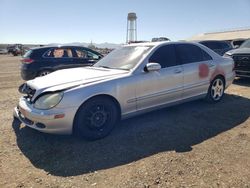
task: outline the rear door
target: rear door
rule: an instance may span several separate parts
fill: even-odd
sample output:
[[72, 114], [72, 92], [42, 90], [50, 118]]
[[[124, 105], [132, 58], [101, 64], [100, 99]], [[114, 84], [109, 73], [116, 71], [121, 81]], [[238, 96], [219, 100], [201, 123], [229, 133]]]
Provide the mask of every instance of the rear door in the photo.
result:
[[178, 57], [178, 61], [182, 64], [183, 68], [183, 80], [184, 78], [183, 87], [183, 94], [182, 98], [184, 99], [192, 97], [206, 93], [210, 83], [210, 78], [216, 67], [210, 55], [198, 46], [197, 46], [193, 44], [188, 44], [182, 43], [184, 44], [176, 44], [177, 55]]

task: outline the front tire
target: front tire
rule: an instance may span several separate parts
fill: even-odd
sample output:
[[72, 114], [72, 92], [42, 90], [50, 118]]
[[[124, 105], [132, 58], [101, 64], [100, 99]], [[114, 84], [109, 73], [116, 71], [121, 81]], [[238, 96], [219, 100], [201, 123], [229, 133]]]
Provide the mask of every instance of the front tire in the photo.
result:
[[96, 97], [89, 100], [83, 104], [81, 106], [78, 110], [74, 120], [74, 133], [81, 136], [86, 139], [89, 140], [95, 140], [103, 138], [109, 134], [113, 129], [114, 128], [119, 116], [119, 112], [113, 100], [107, 97]]
[[208, 102], [214, 103], [218, 102], [223, 98], [225, 89], [225, 83], [222, 77], [216, 77], [211, 83], [209, 87], [208, 92], [206, 98]]

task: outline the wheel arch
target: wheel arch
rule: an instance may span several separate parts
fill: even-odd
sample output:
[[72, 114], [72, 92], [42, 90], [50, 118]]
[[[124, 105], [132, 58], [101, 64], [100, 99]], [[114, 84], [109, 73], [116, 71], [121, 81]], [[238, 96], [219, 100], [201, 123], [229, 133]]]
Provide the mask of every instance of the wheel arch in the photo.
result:
[[41, 69], [37, 71], [36, 77], [38, 77], [42, 72], [49, 71], [50, 73], [56, 71], [54, 69], [45, 67], [46, 68], [41, 68]]
[[224, 85], [225, 87], [226, 85], [226, 80], [224, 75], [223, 74], [219, 74], [215, 76], [210, 82], [211, 83], [217, 78], [222, 78]]
[[78, 112], [81, 107], [87, 102], [95, 98], [104, 98], [112, 100], [116, 106], [118, 111], [119, 117], [117, 118], [121, 119], [121, 108], [120, 104], [116, 98], [108, 94], [98, 94], [93, 96], [92, 96], [83, 102], [82, 103], [78, 108], [75, 114], [74, 119], [74, 123], [75, 121], [75, 119]]

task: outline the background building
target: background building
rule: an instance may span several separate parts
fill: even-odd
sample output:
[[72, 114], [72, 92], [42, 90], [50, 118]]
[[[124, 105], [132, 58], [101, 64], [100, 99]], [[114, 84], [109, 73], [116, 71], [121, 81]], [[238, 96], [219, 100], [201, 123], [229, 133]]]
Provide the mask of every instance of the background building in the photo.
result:
[[237, 29], [225, 31], [213, 32], [196, 35], [186, 40], [192, 40], [196, 41], [205, 40], [225, 40], [230, 41], [238, 39], [246, 39], [250, 38], [250, 28], [246, 29]]

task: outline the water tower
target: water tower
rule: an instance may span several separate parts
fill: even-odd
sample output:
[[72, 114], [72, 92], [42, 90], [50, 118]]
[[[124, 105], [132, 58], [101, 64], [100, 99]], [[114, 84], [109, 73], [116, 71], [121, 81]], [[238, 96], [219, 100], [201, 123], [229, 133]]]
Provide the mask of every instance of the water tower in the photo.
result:
[[128, 43], [132, 42], [137, 41], [137, 24], [136, 20], [137, 18], [136, 13], [128, 13], [127, 20], [127, 31], [126, 42]]

